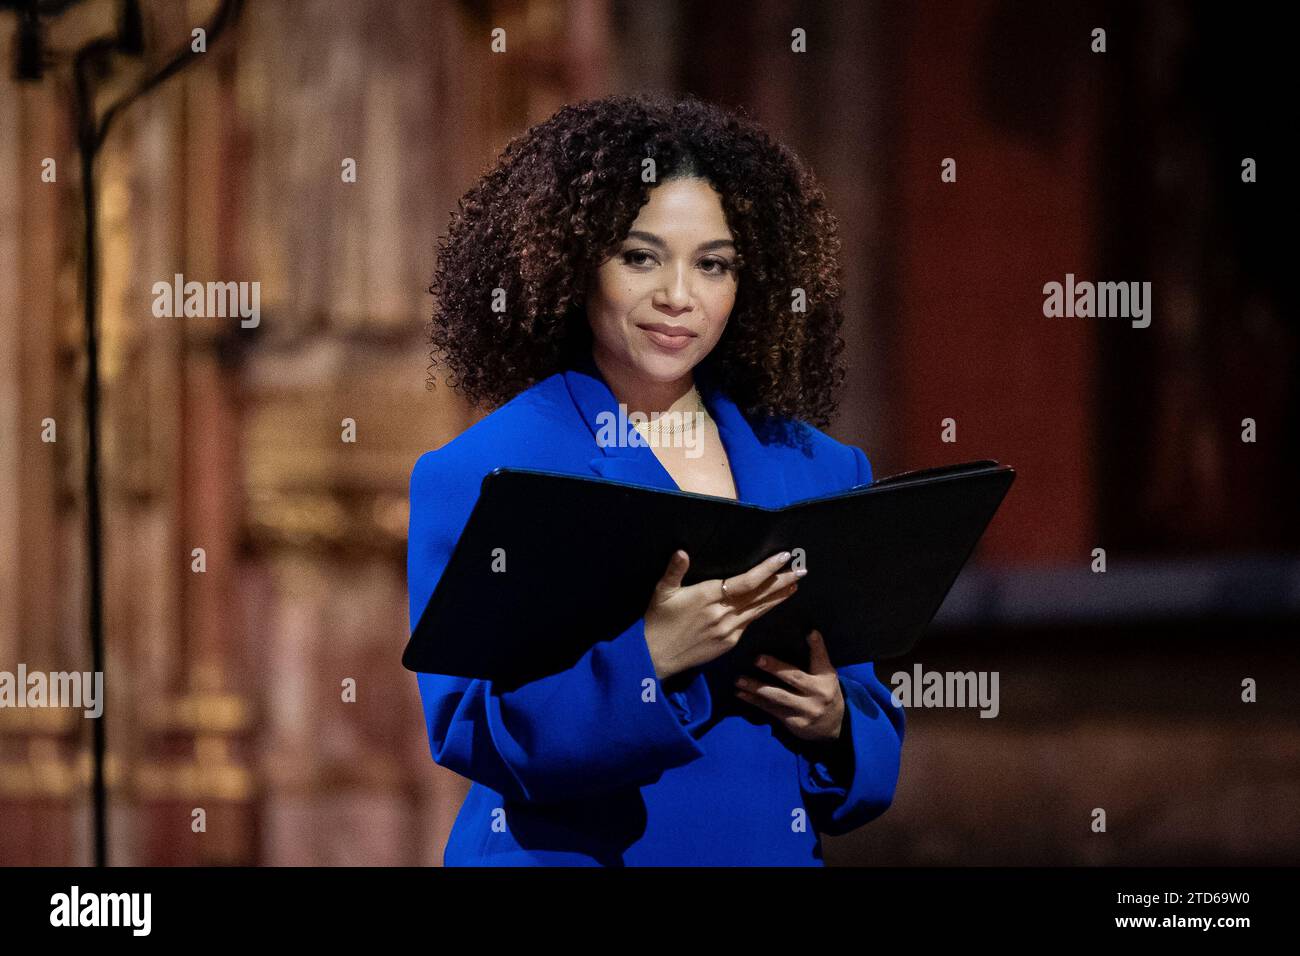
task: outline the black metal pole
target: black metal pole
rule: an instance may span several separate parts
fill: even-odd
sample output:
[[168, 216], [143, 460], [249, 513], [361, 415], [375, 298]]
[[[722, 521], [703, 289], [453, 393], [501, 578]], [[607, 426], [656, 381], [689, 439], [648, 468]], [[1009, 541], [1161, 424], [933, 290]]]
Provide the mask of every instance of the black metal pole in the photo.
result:
[[[102, 673], [104, 668], [102, 523], [99, 462], [99, 343], [97, 331], [97, 198], [94, 175], [98, 139], [89, 84], [79, 54], [76, 72], [76, 104], [81, 165], [84, 226], [83, 254], [84, 258], [83, 290], [86, 361], [83, 390], [86, 441], [84, 478], [86, 505], [86, 533], [89, 597], [89, 633], [93, 673]], [[94, 858], [96, 867], [108, 866], [107, 842], [108, 838], [107, 801], [104, 772], [107, 708], [93, 721], [93, 780]]]
[[[100, 395], [98, 315], [98, 270], [96, 160], [107, 128], [95, 119], [92, 73], [118, 46], [116, 38], [103, 37], [80, 47], [74, 61], [74, 104], [82, 181], [83, 235], [83, 320], [86, 362], [83, 384], [84, 429], [85, 433], [84, 492], [86, 503], [85, 531], [87, 552], [88, 626], [93, 673], [104, 673], [104, 639], [103, 616], [104, 594], [102, 500], [100, 477]], [[107, 790], [105, 778], [107, 706], [92, 724], [92, 776], [94, 863], [98, 867], [108, 866]]]

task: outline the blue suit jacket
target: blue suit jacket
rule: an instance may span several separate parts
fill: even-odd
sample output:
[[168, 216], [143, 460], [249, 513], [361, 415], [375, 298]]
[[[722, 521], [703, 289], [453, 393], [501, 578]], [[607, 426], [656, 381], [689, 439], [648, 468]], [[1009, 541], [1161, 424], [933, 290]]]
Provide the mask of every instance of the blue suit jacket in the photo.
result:
[[[882, 814], [892, 801], [898, 776], [905, 717], [869, 663], [837, 668], [847, 707], [846, 740], [836, 757], [792, 736], [766, 713], [734, 696], [734, 653], [672, 678], [645, 694], [642, 680], [655, 677], [641, 618], [622, 633], [596, 644], [572, 668], [504, 691], [489, 681], [430, 674], [417, 674], [433, 760], [473, 781], [444, 851], [447, 865], [823, 865], [819, 834], [841, 835]], [[577, 368], [553, 375], [528, 389], [439, 449], [422, 454], [411, 475], [408, 574], [411, 626], [417, 623], [477, 499], [481, 481], [494, 467], [511, 466], [606, 478], [672, 490], [678, 487], [650, 448], [630, 441], [604, 446], [595, 440], [601, 411], [617, 415], [617, 401], [590, 359]], [[740, 500], [773, 507], [871, 482], [872, 470], [864, 453], [799, 422], [804, 442], [762, 441], [737, 407], [699, 367], [695, 378], [726, 448]], [[581, 600], [582, 582], [574, 581], [575, 600]]]

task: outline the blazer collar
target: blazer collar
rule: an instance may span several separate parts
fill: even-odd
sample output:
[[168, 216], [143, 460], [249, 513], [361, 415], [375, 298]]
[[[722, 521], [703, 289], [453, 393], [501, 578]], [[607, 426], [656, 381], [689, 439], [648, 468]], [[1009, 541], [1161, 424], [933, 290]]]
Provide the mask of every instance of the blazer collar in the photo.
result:
[[[674, 490], [681, 490], [649, 446], [640, 441], [635, 429], [619, 415], [618, 402], [589, 354], [562, 375], [576, 409], [591, 434], [598, 452], [588, 463], [593, 472], [608, 479]], [[759, 439], [743, 413], [716, 383], [706, 361], [695, 369], [696, 385], [709, 412], [715, 421], [729, 460], [739, 500], [768, 507], [788, 505], [786, 482], [779, 462]], [[604, 422], [612, 422], [616, 429], [621, 425], [623, 434], [617, 443], [603, 445], [596, 439]]]

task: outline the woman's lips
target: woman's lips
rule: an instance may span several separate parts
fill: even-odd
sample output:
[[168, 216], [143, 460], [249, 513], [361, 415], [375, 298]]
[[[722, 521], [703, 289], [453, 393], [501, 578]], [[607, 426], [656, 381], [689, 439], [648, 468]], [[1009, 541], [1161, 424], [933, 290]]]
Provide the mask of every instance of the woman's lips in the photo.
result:
[[689, 333], [675, 334], [669, 334], [654, 328], [640, 327], [645, 332], [652, 342], [660, 347], [670, 351], [679, 351], [686, 347], [695, 336]]

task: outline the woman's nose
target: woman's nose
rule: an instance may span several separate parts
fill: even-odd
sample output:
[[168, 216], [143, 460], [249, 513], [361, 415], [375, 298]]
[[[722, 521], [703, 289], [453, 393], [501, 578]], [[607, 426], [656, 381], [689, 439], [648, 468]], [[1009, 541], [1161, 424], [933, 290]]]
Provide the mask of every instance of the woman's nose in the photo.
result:
[[665, 306], [676, 309], [684, 309], [690, 305], [691, 293], [689, 286], [686, 270], [680, 267], [672, 270], [666, 270], [667, 278], [661, 290], [661, 301]]

